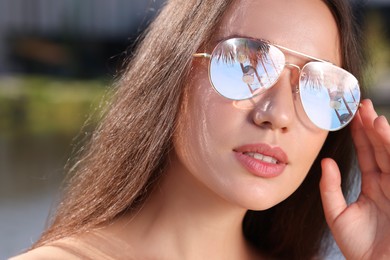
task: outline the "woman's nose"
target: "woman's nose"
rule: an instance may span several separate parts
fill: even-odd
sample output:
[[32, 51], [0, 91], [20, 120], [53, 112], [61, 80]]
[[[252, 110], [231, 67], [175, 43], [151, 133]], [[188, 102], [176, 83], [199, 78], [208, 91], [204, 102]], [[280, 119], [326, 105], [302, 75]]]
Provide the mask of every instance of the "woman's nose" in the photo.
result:
[[294, 102], [296, 90], [298, 84], [297, 75], [299, 72], [292, 69], [285, 69], [276, 84], [264, 93], [258, 96], [258, 100], [256, 100], [256, 104], [252, 112], [253, 122], [260, 127], [275, 130], [279, 129], [286, 132], [290, 128], [296, 117], [296, 112]]

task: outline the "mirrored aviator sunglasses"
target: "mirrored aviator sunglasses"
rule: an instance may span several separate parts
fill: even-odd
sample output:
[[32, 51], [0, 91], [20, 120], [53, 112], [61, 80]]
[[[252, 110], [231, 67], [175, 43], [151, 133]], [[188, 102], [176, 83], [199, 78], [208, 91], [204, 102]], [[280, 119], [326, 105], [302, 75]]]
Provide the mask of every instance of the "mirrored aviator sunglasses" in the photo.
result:
[[[311, 121], [319, 128], [330, 131], [336, 131], [346, 126], [354, 117], [359, 107], [361, 95], [358, 80], [349, 72], [328, 62], [278, 45], [270, 44], [264, 41], [248, 38], [231, 38], [218, 43], [211, 54], [203, 53], [196, 53], [192, 56], [209, 58], [209, 76], [212, 85], [217, 92], [224, 97], [231, 100], [242, 100], [249, 99], [264, 92], [274, 86], [286, 66], [292, 66], [299, 69], [299, 89], [300, 99], [305, 112]], [[296, 65], [287, 62], [283, 50], [311, 60], [301, 68]]]

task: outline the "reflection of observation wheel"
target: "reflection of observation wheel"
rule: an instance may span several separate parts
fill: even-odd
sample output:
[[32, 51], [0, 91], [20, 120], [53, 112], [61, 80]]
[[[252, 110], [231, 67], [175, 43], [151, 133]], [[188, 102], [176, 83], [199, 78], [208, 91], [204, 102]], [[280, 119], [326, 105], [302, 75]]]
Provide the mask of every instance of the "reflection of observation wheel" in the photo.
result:
[[[265, 79], [263, 77], [259, 75], [257, 69], [251, 65], [246, 65], [246, 66], [241, 62], [240, 63], [241, 69], [243, 73], [242, 80], [248, 87], [251, 93], [253, 94], [257, 87], [253, 88], [255, 84], [255, 78], [256, 76], [258, 83], [260, 84], [260, 88], [264, 86], [263, 80]], [[262, 65], [263, 69], [267, 76], [266, 78], [269, 82], [270, 86], [272, 82], [271, 77], [268, 73], [267, 68], [267, 67], [263, 60], [260, 60]], [[278, 69], [274, 63], [271, 59], [272, 65], [272, 66], [276, 72]], [[244, 60], [242, 54], [239, 57], [240, 61], [245, 61]], [[245, 62], [246, 61], [250, 59], [246, 59]]]
[[331, 98], [329, 105], [331, 108], [336, 109], [340, 109], [342, 104], [341, 105], [341, 101], [339, 100], [332, 100]]
[[248, 65], [242, 68], [243, 73], [243, 77], [242, 78], [243, 82], [250, 85], [254, 83], [254, 79], [255, 69], [250, 65]]
[[256, 76], [257, 79], [260, 84], [262, 85], [262, 83], [257, 71], [253, 66], [249, 65], [244, 66], [242, 63], [240, 63], [241, 69], [243, 73], [242, 81], [248, 86], [248, 88], [252, 94], [253, 94], [256, 89], [251, 88], [254, 84], [255, 80], [254, 76]]
[[340, 122], [343, 124], [346, 123], [350, 120], [351, 116], [349, 113], [345, 113], [341, 115], [340, 114], [339, 120], [340, 118]]
[[[329, 105], [335, 112], [341, 124], [343, 124], [349, 121], [353, 114], [349, 105], [344, 96], [344, 91], [339, 89], [335, 90], [329, 90], [328, 88], [328, 92], [330, 97], [330, 101]], [[342, 107], [343, 102], [348, 113], [343, 113], [345, 114], [340, 115], [339, 111]], [[352, 96], [354, 99], [353, 95]]]
[[345, 92], [338, 90], [334, 90], [336, 91], [331, 91], [329, 92], [330, 100], [330, 107], [334, 109], [340, 109], [342, 104], [341, 103], [341, 98], [343, 97], [344, 93]]

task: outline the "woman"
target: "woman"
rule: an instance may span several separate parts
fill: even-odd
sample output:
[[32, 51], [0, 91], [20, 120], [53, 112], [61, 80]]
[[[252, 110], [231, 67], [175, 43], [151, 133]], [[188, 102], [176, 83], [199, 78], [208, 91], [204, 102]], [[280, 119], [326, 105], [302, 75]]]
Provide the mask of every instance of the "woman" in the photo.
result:
[[[360, 50], [349, 9], [343, 0], [245, 1], [221, 0], [170, 0], [148, 31], [119, 83], [119, 87], [112, 103], [81, 159], [72, 169], [72, 178], [50, 226], [30, 251], [16, 259], [78, 259], [259, 259], [268, 258], [309, 259], [323, 256], [326, 250], [327, 222], [338, 245], [347, 259], [383, 259], [390, 255], [389, 220], [390, 206], [390, 127], [385, 118], [377, 116], [369, 100], [362, 101], [358, 110], [360, 96], [355, 76], [360, 79]], [[340, 184], [345, 192], [351, 188], [348, 182], [354, 157], [351, 134], [354, 141], [362, 177], [362, 191], [358, 200], [350, 206], [346, 204]]]

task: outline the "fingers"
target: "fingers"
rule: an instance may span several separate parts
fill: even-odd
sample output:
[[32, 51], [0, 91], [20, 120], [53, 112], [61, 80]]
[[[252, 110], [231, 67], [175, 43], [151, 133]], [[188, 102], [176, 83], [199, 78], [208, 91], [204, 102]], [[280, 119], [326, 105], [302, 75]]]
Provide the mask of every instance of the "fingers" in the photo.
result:
[[320, 183], [320, 187], [321, 197], [323, 205], [325, 215], [328, 225], [332, 228], [334, 222], [341, 213], [347, 208], [347, 204], [343, 195], [341, 188], [341, 178], [339, 169], [336, 163], [333, 159], [327, 158], [322, 160], [321, 164], [322, 168], [322, 174]]
[[363, 106], [359, 111], [352, 125], [352, 132], [356, 148], [360, 166], [362, 172], [379, 172], [390, 173], [390, 127], [385, 117], [377, 115], [370, 100], [361, 101]]
[[372, 172], [378, 170], [378, 166], [377, 166], [373, 148], [364, 128], [361, 116], [362, 111], [366, 105], [365, 99], [362, 103], [363, 107], [359, 109], [351, 125], [352, 135], [354, 141], [360, 168], [362, 172]]
[[388, 156], [390, 155], [390, 126], [386, 118], [387, 117], [381, 116], [377, 118], [374, 123], [374, 128], [375, 128], [378, 135], [382, 141], [382, 144], [385, 149], [384, 149]]

